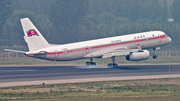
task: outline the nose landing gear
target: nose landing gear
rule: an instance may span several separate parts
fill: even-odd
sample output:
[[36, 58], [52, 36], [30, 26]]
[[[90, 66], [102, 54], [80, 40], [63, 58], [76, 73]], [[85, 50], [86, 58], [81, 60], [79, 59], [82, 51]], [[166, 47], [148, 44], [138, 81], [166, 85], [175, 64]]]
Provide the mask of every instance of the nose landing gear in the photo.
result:
[[157, 48], [155, 48], [157, 47], [153, 48], [154, 52], [153, 59], [157, 59], [158, 55], [157, 57]]
[[153, 59], [157, 59], [157, 55], [153, 55]]

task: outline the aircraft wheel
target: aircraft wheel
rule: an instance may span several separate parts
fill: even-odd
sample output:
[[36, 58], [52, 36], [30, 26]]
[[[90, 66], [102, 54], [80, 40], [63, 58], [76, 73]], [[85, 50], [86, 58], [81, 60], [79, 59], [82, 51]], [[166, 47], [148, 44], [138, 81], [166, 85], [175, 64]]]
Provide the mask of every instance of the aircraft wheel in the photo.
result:
[[91, 66], [96, 66], [96, 64], [97, 63], [93, 62], [92, 61]]
[[91, 65], [90, 62], [86, 62], [86, 66], [90, 66]]
[[109, 62], [108, 67], [118, 67], [118, 64], [116, 63], [114, 64], [110, 63]]
[[157, 59], [157, 55], [153, 55], [153, 59]]
[[118, 64], [113, 64], [113, 67], [118, 67]]
[[86, 66], [96, 66], [96, 63], [94, 62], [86, 62]]

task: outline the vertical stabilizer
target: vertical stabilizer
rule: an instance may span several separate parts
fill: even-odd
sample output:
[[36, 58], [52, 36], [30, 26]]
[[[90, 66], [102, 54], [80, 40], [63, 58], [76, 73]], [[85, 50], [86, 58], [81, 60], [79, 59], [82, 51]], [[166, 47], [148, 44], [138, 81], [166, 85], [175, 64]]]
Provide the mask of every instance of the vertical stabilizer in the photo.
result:
[[28, 46], [29, 50], [30, 51], [34, 51], [36, 50], [45, 48], [50, 47], [49, 43], [48, 43], [38, 30], [30, 20], [29, 18], [22, 18], [24, 19], [20, 19], [22, 26], [24, 34], [24, 38]]

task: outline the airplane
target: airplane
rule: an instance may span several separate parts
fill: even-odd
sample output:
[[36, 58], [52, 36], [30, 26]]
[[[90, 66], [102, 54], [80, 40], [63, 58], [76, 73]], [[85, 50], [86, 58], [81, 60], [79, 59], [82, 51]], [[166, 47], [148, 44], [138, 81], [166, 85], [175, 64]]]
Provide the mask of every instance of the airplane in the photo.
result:
[[126, 60], [131, 61], [139, 61], [149, 59], [150, 55], [149, 51], [145, 49], [148, 49], [153, 48], [154, 52], [153, 58], [157, 60], [157, 56], [156, 51], [161, 48], [159, 47], [165, 45], [171, 42], [171, 38], [161, 31], [153, 31], [138, 33], [126, 35], [111, 37], [105, 38], [86, 41], [80, 42], [71, 43], [59, 45], [55, 45], [49, 44], [39, 31], [30, 20], [29, 18], [24, 18], [20, 19], [24, 34], [24, 39], [27, 44], [29, 50], [28, 52], [15, 50], [8, 49], [4, 49], [5, 51], [9, 51], [23, 53], [27, 56], [35, 58], [48, 60], [57, 61], [68, 61], [82, 59], [90, 59], [90, 61], [85, 63], [88, 66], [95, 66], [96, 64], [97, 63], [93, 62], [93, 58], [111, 58], [113, 63], [109, 63], [108, 66], [113, 67], [117, 67], [118, 65], [115, 61], [116, 56], [126, 56]]

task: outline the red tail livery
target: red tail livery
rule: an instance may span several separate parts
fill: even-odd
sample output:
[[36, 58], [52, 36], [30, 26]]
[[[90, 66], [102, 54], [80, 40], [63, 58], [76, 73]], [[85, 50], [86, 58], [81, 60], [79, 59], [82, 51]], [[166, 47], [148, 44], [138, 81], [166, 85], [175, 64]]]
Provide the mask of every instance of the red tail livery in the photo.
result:
[[34, 35], [39, 36], [37, 32], [36, 33], [35, 29], [31, 29], [28, 31], [27, 32], [28, 37], [33, 36]]

